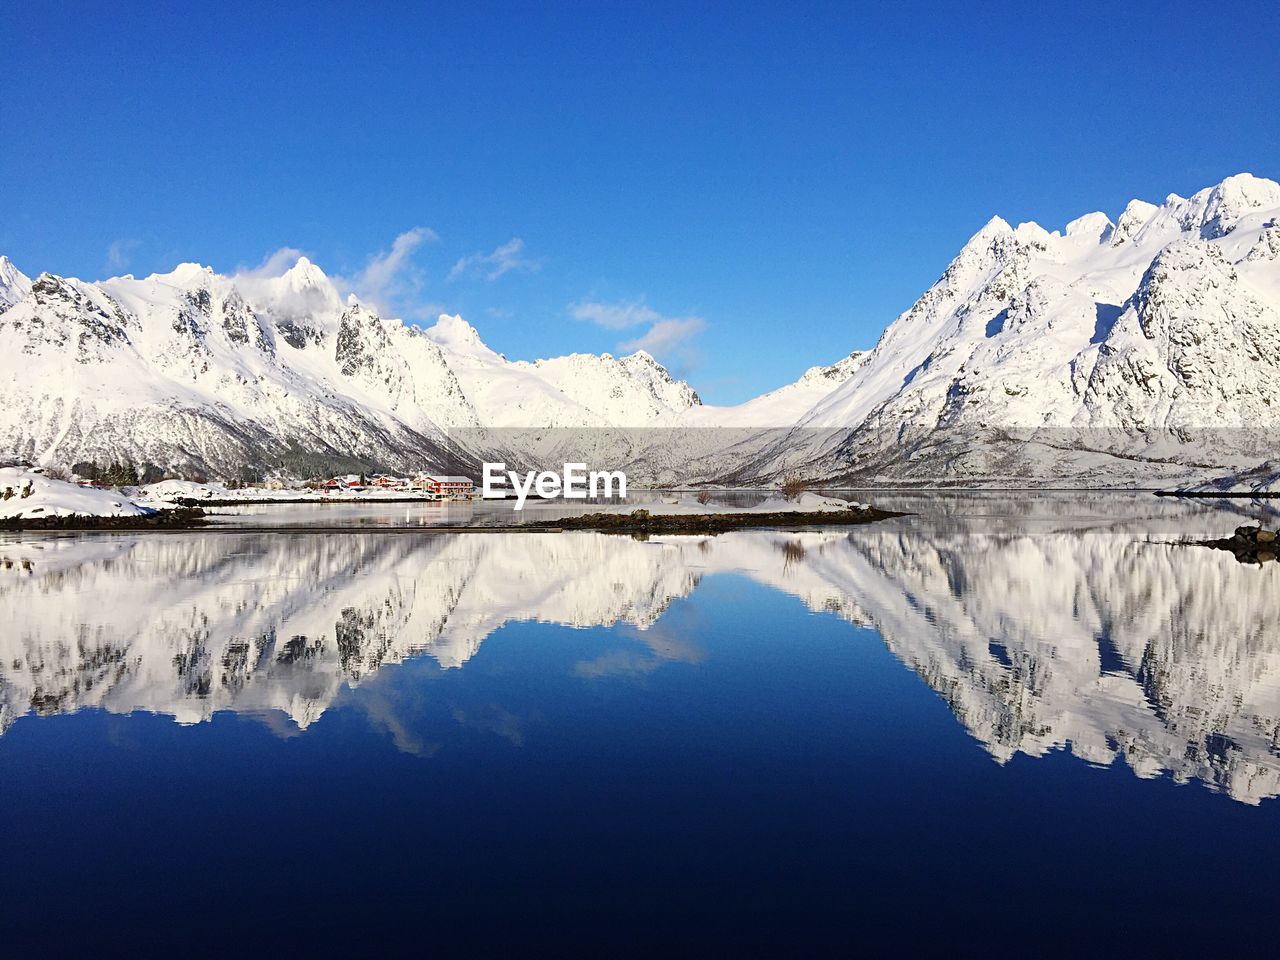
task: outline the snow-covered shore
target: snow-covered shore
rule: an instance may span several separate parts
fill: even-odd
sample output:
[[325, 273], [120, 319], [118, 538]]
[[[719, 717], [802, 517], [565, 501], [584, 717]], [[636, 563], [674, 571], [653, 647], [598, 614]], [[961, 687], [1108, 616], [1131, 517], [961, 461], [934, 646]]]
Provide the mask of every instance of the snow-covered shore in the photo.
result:
[[629, 512], [639, 506], [648, 510], [651, 515], [694, 515], [750, 513], [785, 513], [841, 512], [866, 508], [865, 504], [804, 491], [792, 499], [776, 494], [753, 506], [738, 506], [699, 502], [694, 495], [665, 496], [653, 503], [608, 505], [600, 507], [600, 512]]
[[371, 487], [361, 490], [345, 490], [337, 493], [300, 487], [277, 489], [255, 486], [231, 488], [221, 483], [202, 483], [172, 479], [138, 487], [134, 495], [140, 500], [160, 504], [183, 504], [191, 501], [216, 503], [313, 502], [378, 502], [432, 499], [423, 493], [401, 489], [386, 489]]
[[139, 503], [116, 490], [88, 488], [48, 477], [37, 470], [19, 467], [0, 468], [0, 520], [39, 519], [55, 517], [142, 517], [158, 513], [157, 508]]
[[250, 487], [230, 488], [221, 483], [203, 483], [174, 479], [170, 479], [138, 487], [134, 495], [140, 500], [164, 504], [173, 504], [188, 501], [253, 501], [272, 500], [291, 501], [309, 499], [319, 500], [326, 498], [320, 492], [306, 489], [270, 489], [263, 487]]
[[1197, 485], [1179, 488], [1179, 493], [1191, 495], [1198, 493], [1213, 495], [1269, 495], [1280, 494], [1280, 460], [1269, 460], [1249, 470], [1238, 473], [1221, 476]]

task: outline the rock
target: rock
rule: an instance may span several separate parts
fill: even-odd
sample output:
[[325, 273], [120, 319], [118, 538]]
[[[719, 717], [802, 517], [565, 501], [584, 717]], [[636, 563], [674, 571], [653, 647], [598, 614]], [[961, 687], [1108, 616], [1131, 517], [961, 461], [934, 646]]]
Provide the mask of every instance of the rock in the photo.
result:
[[1258, 564], [1275, 561], [1280, 550], [1280, 535], [1275, 531], [1264, 529], [1260, 524], [1256, 526], [1243, 526], [1236, 528], [1232, 537], [1218, 540], [1199, 541], [1199, 545], [1206, 546], [1231, 552], [1239, 563]]
[[1233, 539], [1239, 543], [1249, 544], [1272, 543], [1277, 540], [1277, 533], [1263, 528], [1259, 526], [1243, 526], [1236, 528]]

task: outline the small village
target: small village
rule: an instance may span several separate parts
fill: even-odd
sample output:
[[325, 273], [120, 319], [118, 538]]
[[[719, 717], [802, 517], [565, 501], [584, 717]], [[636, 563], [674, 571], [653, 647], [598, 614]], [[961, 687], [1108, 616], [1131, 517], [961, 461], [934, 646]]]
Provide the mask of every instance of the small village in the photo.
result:
[[105, 469], [89, 464], [78, 464], [74, 470], [37, 466], [25, 457], [0, 458], [0, 467], [30, 470], [53, 479], [66, 480], [81, 488], [130, 490], [154, 493], [163, 499], [168, 496], [206, 498], [252, 499], [258, 496], [273, 500], [304, 498], [392, 499], [397, 498], [434, 501], [470, 501], [480, 495], [475, 482], [467, 476], [425, 473], [403, 476], [381, 473], [354, 473], [335, 475], [325, 479], [301, 479], [283, 474], [214, 480], [198, 477], [178, 477], [159, 471], [143, 471], [126, 464], [115, 464]]
[[418, 474], [411, 477], [402, 477], [386, 474], [375, 474], [367, 476], [360, 474], [349, 474], [330, 478], [320, 483], [317, 488], [324, 493], [336, 495], [372, 492], [397, 492], [416, 498], [444, 500], [468, 500], [476, 498], [476, 489], [474, 482], [467, 477], [454, 475]]

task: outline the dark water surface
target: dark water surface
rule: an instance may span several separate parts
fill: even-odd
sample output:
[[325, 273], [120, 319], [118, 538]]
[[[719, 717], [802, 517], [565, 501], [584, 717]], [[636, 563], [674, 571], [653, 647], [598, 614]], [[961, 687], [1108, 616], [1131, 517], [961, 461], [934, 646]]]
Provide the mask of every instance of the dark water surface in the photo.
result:
[[552, 944], [560, 954], [810, 952], [884, 948], [1031, 954], [1270, 953], [1280, 872], [1280, 571], [1173, 540], [1226, 534], [1267, 506], [1026, 494], [983, 497], [876, 497], [916, 516], [839, 531], [762, 531], [641, 541], [589, 533], [454, 535], [188, 533], [175, 535], [8, 536], [0, 540], [0, 940], [10, 956], [502, 953], [504, 944]]

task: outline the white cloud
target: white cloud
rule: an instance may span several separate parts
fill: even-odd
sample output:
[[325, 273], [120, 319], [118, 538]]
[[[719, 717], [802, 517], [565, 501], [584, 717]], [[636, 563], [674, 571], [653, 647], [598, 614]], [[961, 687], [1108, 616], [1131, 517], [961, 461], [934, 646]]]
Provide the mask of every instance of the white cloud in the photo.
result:
[[569, 312], [574, 319], [586, 321], [608, 329], [620, 330], [645, 323], [654, 323], [663, 319], [661, 315], [641, 302], [635, 302], [608, 304], [591, 301], [570, 304]]
[[638, 337], [620, 344], [619, 348], [626, 351], [644, 350], [652, 354], [666, 354], [683, 345], [705, 328], [705, 322], [701, 317], [691, 316], [684, 318], [665, 318], [653, 323], [645, 333]]
[[514, 237], [488, 254], [477, 253], [463, 257], [456, 261], [448, 275], [448, 280], [454, 280], [474, 270], [480, 272], [486, 280], [492, 282], [510, 271], [527, 272], [535, 272], [541, 268], [544, 260], [524, 257], [524, 242], [520, 237]]
[[[396, 236], [389, 249], [371, 255], [363, 269], [349, 276], [334, 275], [329, 278], [341, 295], [353, 294], [382, 313], [402, 312], [409, 316], [423, 309], [408, 302], [423, 286], [423, 278], [412, 262], [413, 253], [425, 243], [439, 240], [437, 233], [428, 227], [417, 226]], [[307, 254], [302, 249], [286, 246], [274, 251], [255, 267], [239, 267], [236, 272], [237, 280], [250, 281], [278, 277], [294, 266], [298, 259]]]
[[[438, 241], [438, 235], [430, 227], [419, 226], [403, 232], [395, 237], [389, 248], [370, 255], [362, 269], [349, 275], [330, 275], [329, 280], [340, 297], [351, 295], [374, 308], [382, 315], [418, 318], [436, 306], [419, 303], [418, 296], [425, 282], [422, 273], [413, 263], [413, 255], [424, 243]], [[255, 267], [239, 266], [235, 272], [235, 279], [242, 284], [242, 291], [249, 296], [260, 289], [260, 282], [279, 277], [294, 266], [300, 257], [309, 256], [305, 250], [287, 245], [276, 250]]]
[[646, 331], [618, 344], [618, 350], [626, 351], [644, 350], [656, 356], [664, 355], [687, 367], [693, 365], [698, 357], [686, 344], [706, 327], [706, 321], [700, 316], [667, 317], [640, 301], [606, 303], [595, 301], [580, 301], [569, 305], [568, 312], [575, 319], [585, 321], [610, 330], [624, 330], [647, 325]]
[[363, 300], [384, 306], [407, 288], [416, 289], [421, 285], [421, 277], [412, 269], [411, 256], [425, 241], [439, 241], [436, 232], [427, 227], [419, 226], [398, 235], [394, 240], [390, 249], [372, 256], [363, 270], [351, 278], [339, 278], [339, 287], [344, 286]]
[[132, 260], [132, 254], [141, 244], [140, 240], [128, 238], [122, 238], [111, 241], [106, 252], [106, 264], [105, 268], [107, 272], [117, 272], [126, 268]]
[[299, 258], [304, 255], [303, 251], [297, 248], [289, 247], [282, 247], [268, 255], [258, 266], [250, 268], [242, 266], [237, 268], [235, 276], [239, 278], [257, 279], [278, 277], [294, 265]]

